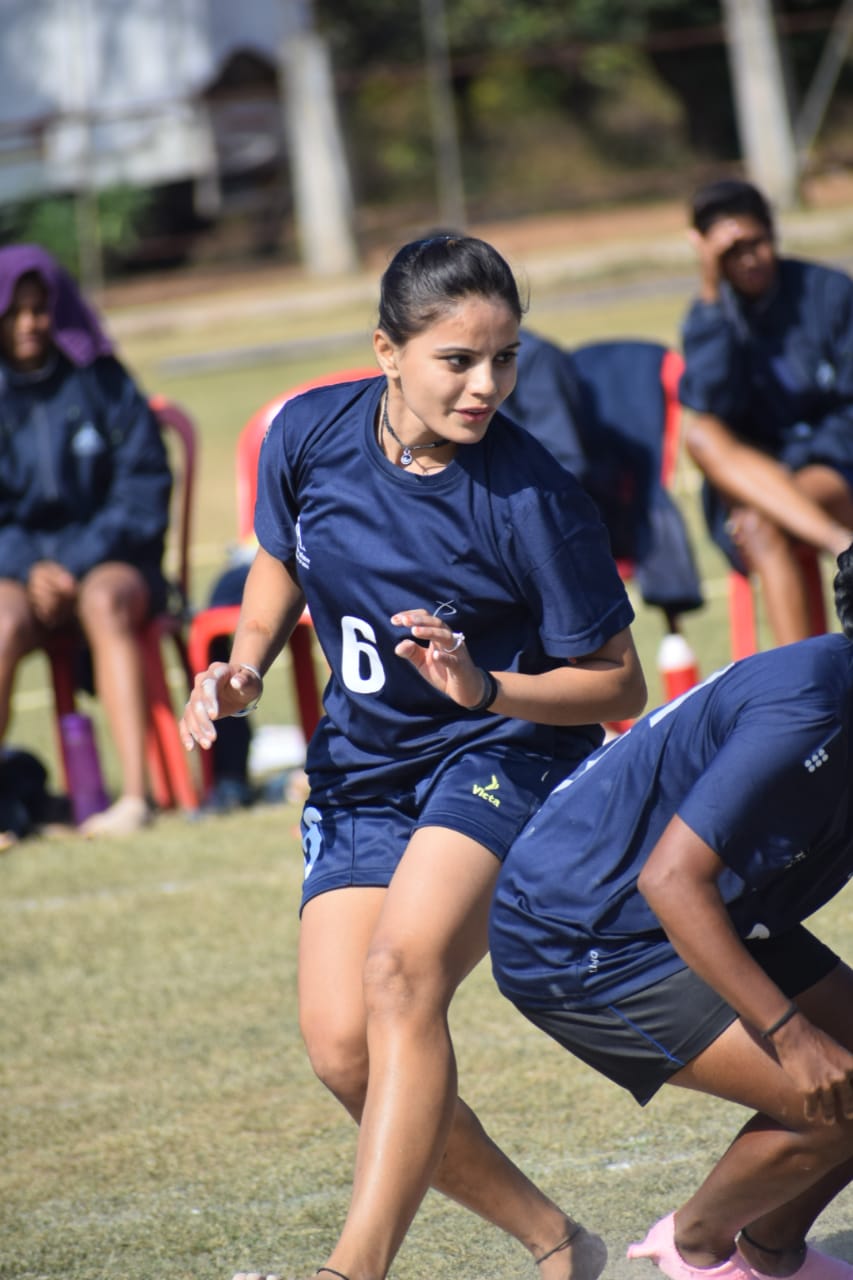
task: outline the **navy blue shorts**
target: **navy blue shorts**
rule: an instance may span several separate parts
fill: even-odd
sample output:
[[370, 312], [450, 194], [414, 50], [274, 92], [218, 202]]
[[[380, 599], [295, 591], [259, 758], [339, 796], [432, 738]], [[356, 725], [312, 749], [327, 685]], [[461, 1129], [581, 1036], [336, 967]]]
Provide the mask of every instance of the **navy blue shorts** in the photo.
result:
[[[520, 1008], [527, 1018], [577, 1057], [632, 1093], [641, 1106], [646, 1104], [662, 1084], [715, 1041], [737, 1017], [736, 1012], [690, 968], [684, 968], [646, 988], [606, 1006], [544, 1009]], [[745, 942], [751, 955], [791, 1000], [827, 976], [841, 962], [833, 951], [801, 925], [771, 939]]]
[[496, 745], [478, 750], [470, 750], [443, 762], [411, 788], [349, 805], [327, 804], [310, 796], [303, 811], [301, 823], [305, 869], [302, 906], [316, 895], [334, 889], [353, 886], [387, 887], [414, 831], [422, 827], [444, 827], [464, 834], [481, 844], [502, 861], [522, 828], [548, 795], [578, 762], [560, 762], [549, 757]]

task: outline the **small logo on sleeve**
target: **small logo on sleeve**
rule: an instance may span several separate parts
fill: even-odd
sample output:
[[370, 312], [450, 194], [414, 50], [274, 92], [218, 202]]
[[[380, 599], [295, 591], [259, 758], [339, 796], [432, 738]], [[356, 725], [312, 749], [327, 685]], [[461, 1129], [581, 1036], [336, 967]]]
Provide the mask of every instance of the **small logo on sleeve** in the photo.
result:
[[811, 755], [804, 761], [805, 768], [811, 773], [813, 773], [824, 764], [828, 762], [829, 758], [827, 751], [823, 748], [820, 748]]
[[494, 793], [499, 790], [500, 785], [496, 775], [493, 774], [490, 783], [483, 785], [477, 783], [473, 784], [472, 793], [487, 801], [495, 807], [500, 807], [501, 801]]

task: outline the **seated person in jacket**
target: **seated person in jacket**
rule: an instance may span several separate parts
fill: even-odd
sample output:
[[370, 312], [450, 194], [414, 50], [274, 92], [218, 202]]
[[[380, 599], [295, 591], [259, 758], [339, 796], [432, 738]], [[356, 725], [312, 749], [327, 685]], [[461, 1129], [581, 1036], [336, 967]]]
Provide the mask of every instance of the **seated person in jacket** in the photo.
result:
[[706, 476], [705, 507], [712, 536], [739, 571], [755, 571], [760, 581], [770, 626], [777, 644], [795, 641], [809, 635], [807, 596], [797, 548], [802, 543], [837, 556], [849, 544], [853, 527], [853, 280], [829, 266], [777, 256], [772, 213], [762, 193], [748, 183], [734, 180], [714, 183], [695, 194], [692, 210], [692, 234], [700, 266], [700, 293], [687, 314], [682, 333], [686, 365], [680, 399], [693, 412], [685, 434], [687, 450]]
[[125, 834], [148, 822], [144, 746], [146, 706], [137, 630], [149, 614], [165, 604], [166, 586], [160, 567], [169, 515], [171, 476], [158, 425], [142, 395], [115, 356], [98, 320], [63, 269], [39, 246], [23, 245], [0, 249], [0, 740], [7, 727], [16, 665], [25, 654], [44, 645], [53, 631], [78, 622], [92, 654], [94, 689], [103, 704], [121, 769], [123, 793], [109, 809], [86, 820], [83, 834]]

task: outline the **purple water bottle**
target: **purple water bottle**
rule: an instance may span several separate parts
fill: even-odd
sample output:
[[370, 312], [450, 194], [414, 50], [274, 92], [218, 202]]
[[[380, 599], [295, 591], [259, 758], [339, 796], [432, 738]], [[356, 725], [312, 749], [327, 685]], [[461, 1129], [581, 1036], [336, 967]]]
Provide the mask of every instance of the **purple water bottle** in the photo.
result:
[[107, 808], [109, 801], [104, 785], [97, 749], [92, 721], [88, 716], [77, 713], [61, 715], [59, 723], [63, 760], [75, 822], [79, 825], [88, 817]]

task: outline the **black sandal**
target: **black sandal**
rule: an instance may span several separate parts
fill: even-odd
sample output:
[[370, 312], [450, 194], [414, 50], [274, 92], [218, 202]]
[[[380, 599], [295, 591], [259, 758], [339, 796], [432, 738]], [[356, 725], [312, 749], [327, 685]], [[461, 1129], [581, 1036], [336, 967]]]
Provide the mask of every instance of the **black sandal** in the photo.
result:
[[582, 1225], [578, 1223], [567, 1236], [551, 1249], [533, 1261], [538, 1265], [557, 1253], [569, 1247], [583, 1229]]

